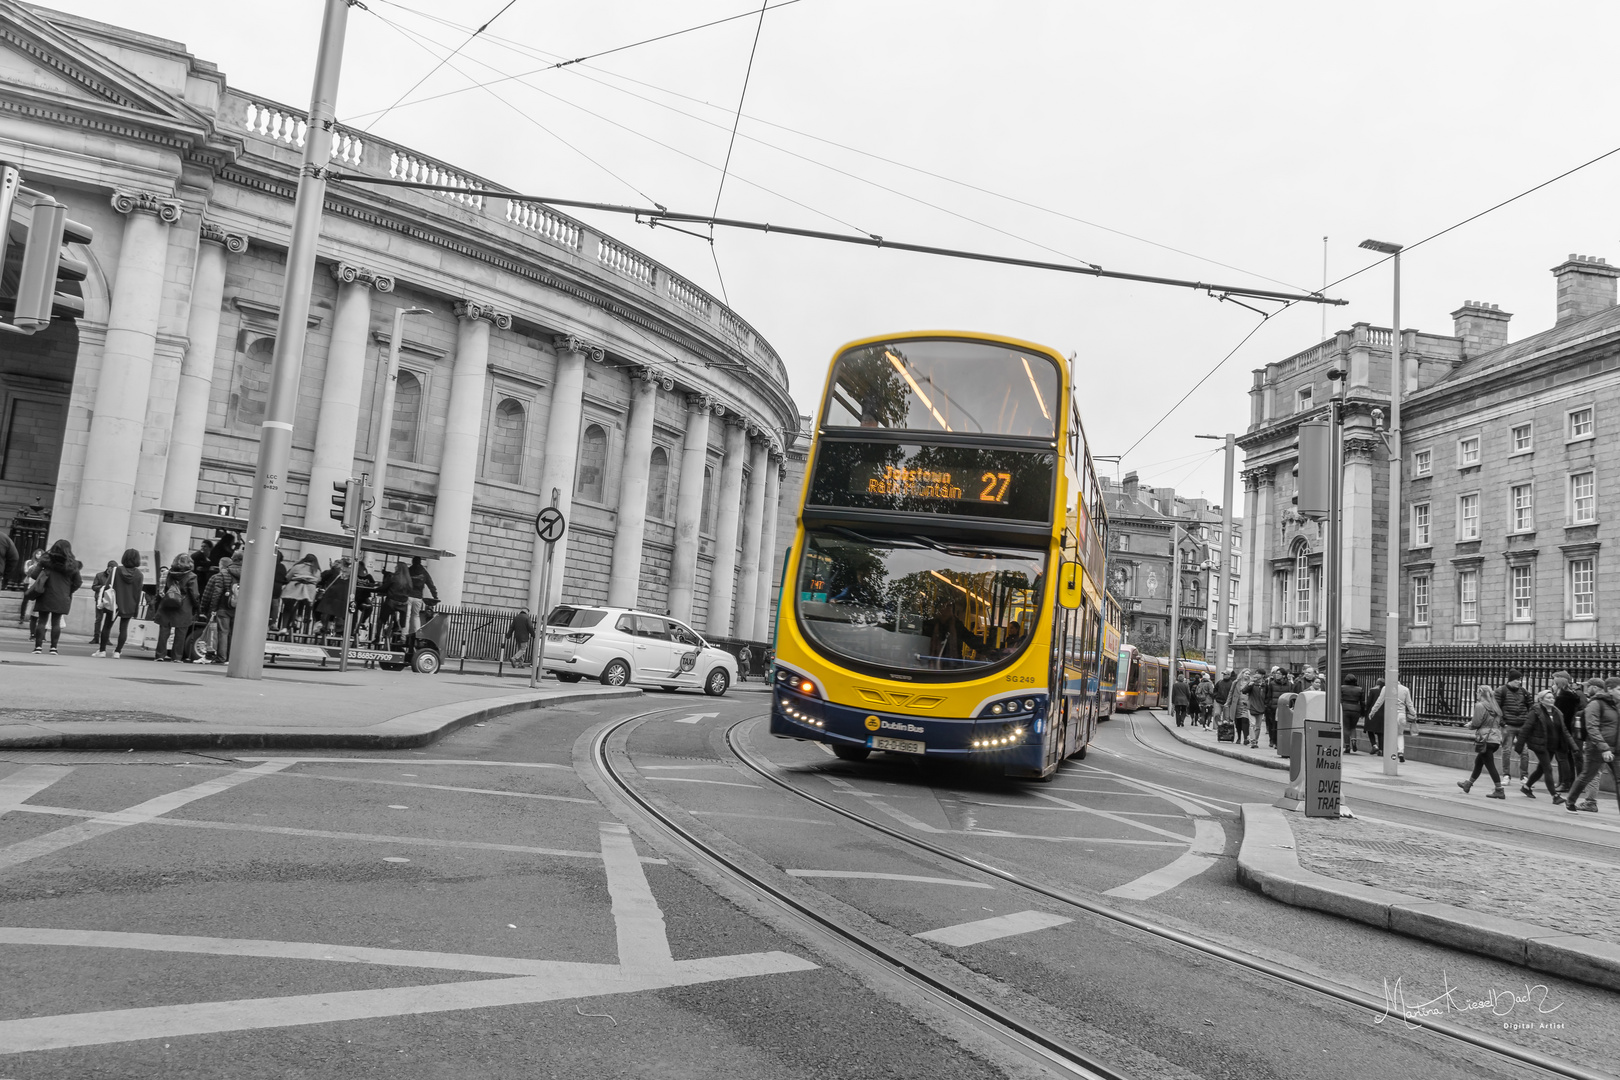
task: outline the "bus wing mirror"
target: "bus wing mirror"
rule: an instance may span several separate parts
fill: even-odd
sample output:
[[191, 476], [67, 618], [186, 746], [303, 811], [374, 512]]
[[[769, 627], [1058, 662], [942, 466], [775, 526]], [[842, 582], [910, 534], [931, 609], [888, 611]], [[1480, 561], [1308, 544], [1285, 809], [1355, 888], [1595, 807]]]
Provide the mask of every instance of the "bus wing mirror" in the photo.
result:
[[1060, 606], [1066, 609], [1076, 609], [1081, 606], [1083, 577], [1081, 563], [1071, 561], [1062, 563], [1058, 581], [1058, 599]]

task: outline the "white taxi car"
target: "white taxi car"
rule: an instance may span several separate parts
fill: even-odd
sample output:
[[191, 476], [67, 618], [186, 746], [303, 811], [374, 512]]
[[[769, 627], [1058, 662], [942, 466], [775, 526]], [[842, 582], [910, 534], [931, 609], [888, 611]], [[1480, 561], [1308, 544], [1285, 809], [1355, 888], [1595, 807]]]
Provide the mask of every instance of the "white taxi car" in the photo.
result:
[[589, 676], [608, 686], [649, 685], [673, 691], [685, 687], [700, 688], [710, 696], [723, 696], [737, 676], [737, 662], [730, 653], [710, 645], [691, 628], [672, 618], [623, 608], [565, 605], [555, 608], [547, 618], [544, 668], [563, 682], [576, 682]]

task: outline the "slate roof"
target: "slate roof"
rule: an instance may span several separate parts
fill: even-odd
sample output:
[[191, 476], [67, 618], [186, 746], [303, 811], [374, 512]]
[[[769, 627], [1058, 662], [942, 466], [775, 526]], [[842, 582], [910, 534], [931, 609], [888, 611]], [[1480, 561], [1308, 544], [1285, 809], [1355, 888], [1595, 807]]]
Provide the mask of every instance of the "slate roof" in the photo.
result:
[[1565, 323], [1469, 359], [1423, 392], [1439, 392], [1458, 383], [1469, 381], [1518, 364], [1539, 354], [1553, 351], [1584, 338], [1599, 337], [1607, 333], [1620, 332], [1620, 306], [1615, 306], [1585, 317]]

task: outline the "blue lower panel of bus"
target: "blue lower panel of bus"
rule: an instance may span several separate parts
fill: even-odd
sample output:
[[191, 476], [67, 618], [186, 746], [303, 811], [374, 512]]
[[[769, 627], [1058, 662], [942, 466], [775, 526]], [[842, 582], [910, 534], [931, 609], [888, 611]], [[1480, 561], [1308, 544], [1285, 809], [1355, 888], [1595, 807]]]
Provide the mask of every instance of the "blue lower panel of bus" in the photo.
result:
[[954, 718], [885, 713], [835, 704], [792, 691], [779, 682], [774, 691], [769, 730], [773, 735], [935, 757], [1007, 766], [1019, 770], [1040, 770], [1043, 764], [1048, 702], [1045, 694], [1031, 694], [1035, 709], [1015, 715]]

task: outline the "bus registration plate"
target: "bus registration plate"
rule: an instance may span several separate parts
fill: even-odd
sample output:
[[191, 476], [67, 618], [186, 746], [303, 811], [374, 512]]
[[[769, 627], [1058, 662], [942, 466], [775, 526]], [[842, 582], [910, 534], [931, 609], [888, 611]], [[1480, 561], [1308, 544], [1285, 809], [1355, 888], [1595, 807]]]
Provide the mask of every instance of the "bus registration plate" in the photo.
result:
[[925, 743], [920, 741], [899, 739], [880, 736], [871, 736], [871, 745], [872, 749], [921, 754], [926, 750]]

